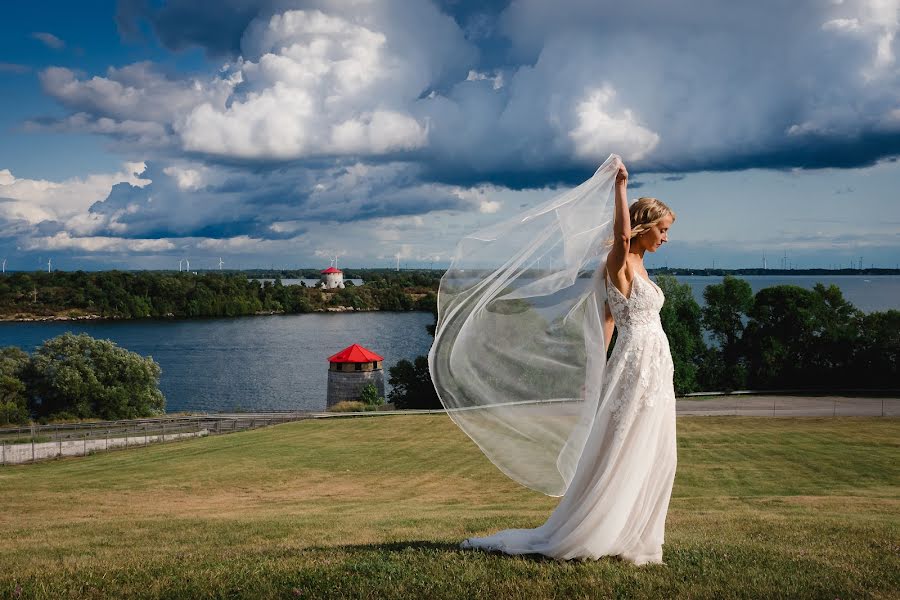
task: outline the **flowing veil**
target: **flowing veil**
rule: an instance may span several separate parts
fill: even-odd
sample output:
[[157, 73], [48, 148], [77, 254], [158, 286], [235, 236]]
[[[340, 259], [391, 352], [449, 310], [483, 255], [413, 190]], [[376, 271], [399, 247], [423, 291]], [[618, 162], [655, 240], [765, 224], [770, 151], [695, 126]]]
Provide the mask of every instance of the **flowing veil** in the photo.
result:
[[462, 238], [438, 288], [436, 335], [428, 356], [430, 373], [439, 398], [451, 418], [501, 471], [523, 485], [551, 496], [562, 496], [571, 481], [599, 406], [606, 358], [603, 328], [605, 258], [613, 237], [614, 201], [613, 190], [620, 157], [612, 155], [582, 184], [516, 216]]

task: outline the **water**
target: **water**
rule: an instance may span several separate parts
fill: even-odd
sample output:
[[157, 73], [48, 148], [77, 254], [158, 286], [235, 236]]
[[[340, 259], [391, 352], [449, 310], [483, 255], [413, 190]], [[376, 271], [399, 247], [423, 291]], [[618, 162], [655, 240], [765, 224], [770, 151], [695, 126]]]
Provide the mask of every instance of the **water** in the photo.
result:
[[410, 360], [429, 351], [432, 339], [424, 327], [434, 321], [433, 314], [424, 312], [317, 313], [225, 319], [86, 322], [0, 323], [0, 346], [16, 345], [30, 352], [45, 340], [69, 331], [112, 340], [124, 348], [155, 359], [162, 368], [160, 387], [167, 400], [167, 411], [194, 410], [206, 411], [251, 410], [324, 410], [326, 396], [328, 357], [353, 343], [358, 343], [384, 357], [385, 388], [390, 391], [388, 369], [402, 359]]
[[[434, 320], [428, 312], [361, 312], [357, 313], [319, 313], [225, 319], [15, 323], [0, 323], [0, 346], [15, 345], [30, 351], [47, 339], [68, 331], [111, 339], [124, 348], [153, 357], [162, 367], [160, 386], [167, 399], [167, 410], [321, 410], [325, 408], [328, 356], [353, 343], [358, 343], [385, 357], [385, 385], [389, 392], [388, 369], [402, 359], [410, 360], [427, 353], [433, 340], [424, 328]], [[900, 309], [900, 276], [800, 276], [790, 277], [764, 276], [744, 276], [755, 292], [765, 287], [788, 283], [810, 288], [817, 282], [837, 284], [850, 302], [866, 312]], [[721, 276], [679, 276], [678, 280], [691, 286], [695, 298], [702, 304], [702, 292], [707, 285], [721, 282]], [[577, 284], [588, 285], [589, 279], [579, 279]]]
[[[840, 275], [806, 275], [784, 276], [749, 275], [737, 277], [748, 282], [754, 294], [761, 289], [772, 286], [790, 284], [812, 289], [815, 284], [820, 282], [827, 286], [831, 284], [837, 285], [841, 290], [845, 299], [864, 312], [884, 311], [891, 309], [900, 309], [900, 276], [894, 275], [868, 276]], [[707, 285], [722, 283], [723, 276], [677, 276], [678, 283], [686, 283], [691, 286], [694, 297], [702, 307], [703, 303], [703, 291]]]

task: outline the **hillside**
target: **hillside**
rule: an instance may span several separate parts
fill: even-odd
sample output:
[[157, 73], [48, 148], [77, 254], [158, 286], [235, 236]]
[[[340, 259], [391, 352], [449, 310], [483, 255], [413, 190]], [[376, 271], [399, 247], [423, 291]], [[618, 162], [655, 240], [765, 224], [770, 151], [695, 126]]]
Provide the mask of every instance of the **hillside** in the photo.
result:
[[678, 419], [679, 465], [667, 526], [664, 565], [637, 567], [614, 559], [569, 564], [529, 557], [508, 557], [457, 549], [459, 540], [503, 528], [538, 526], [558, 501], [527, 490], [503, 476], [445, 415], [410, 415], [304, 421], [247, 432], [0, 469], [0, 597], [43, 598], [81, 597], [378, 598], [707, 597], [730, 598], [787, 597], [887, 597], [900, 588], [899, 526], [900, 472], [897, 461], [900, 420], [887, 418], [811, 418], [685, 417]]

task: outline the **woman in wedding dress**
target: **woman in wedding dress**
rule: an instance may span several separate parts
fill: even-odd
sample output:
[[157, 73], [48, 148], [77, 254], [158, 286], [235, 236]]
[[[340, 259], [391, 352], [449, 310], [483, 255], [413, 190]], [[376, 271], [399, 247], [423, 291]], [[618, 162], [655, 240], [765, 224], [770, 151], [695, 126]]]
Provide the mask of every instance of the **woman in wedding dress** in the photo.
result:
[[512, 554], [540, 554], [560, 560], [597, 558], [614, 555], [636, 564], [663, 563], [664, 527], [676, 469], [675, 403], [672, 356], [658, 313], [665, 302], [662, 290], [650, 280], [643, 262], [644, 253], [656, 251], [665, 241], [676, 216], [665, 204], [653, 198], [641, 198], [629, 208], [626, 195], [628, 173], [623, 163], [616, 160], [613, 248], [601, 266], [604, 289], [606, 322], [603, 337], [608, 347], [614, 325], [619, 335], [605, 367], [600, 401], [572, 479], [559, 503], [544, 525], [531, 529], [508, 529], [486, 537], [472, 537], [462, 542], [461, 548], [475, 548]]

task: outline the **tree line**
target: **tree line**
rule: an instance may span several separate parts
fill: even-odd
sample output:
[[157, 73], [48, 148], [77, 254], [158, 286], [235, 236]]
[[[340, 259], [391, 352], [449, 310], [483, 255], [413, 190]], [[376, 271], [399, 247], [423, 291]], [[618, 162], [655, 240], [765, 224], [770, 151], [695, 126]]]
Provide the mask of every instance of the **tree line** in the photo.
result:
[[[864, 313], [844, 299], [839, 286], [817, 283], [811, 290], [794, 285], [778, 285], [762, 289], [754, 295], [748, 282], [727, 274], [721, 283], [707, 286], [704, 291], [705, 306], [701, 307], [694, 298], [689, 284], [679, 283], [673, 275], [658, 275], [657, 282], [667, 296], [660, 315], [673, 355], [675, 391], [680, 395], [698, 391], [731, 391], [739, 389], [823, 391], [855, 389], [874, 390], [896, 390], [900, 379], [900, 310]], [[388, 398], [399, 408], [440, 408], [441, 404], [431, 382], [426, 355], [412, 361], [404, 360], [389, 369], [392, 391]], [[434, 325], [428, 325], [428, 332], [434, 336]], [[614, 351], [615, 335], [608, 351]]]
[[[698, 391], [728, 391], [738, 389], [793, 389], [830, 391], [852, 389], [882, 390], [897, 389], [900, 348], [900, 310], [864, 313], [845, 300], [838, 286], [817, 284], [810, 290], [794, 285], [771, 286], [753, 294], [748, 282], [731, 275], [704, 290], [705, 307], [698, 306], [689, 286], [668, 275], [656, 277], [667, 298], [660, 314], [675, 364], [674, 383], [678, 395]], [[0, 349], [0, 424], [27, 422], [31, 418], [114, 419], [143, 417], [164, 412], [165, 401], [158, 387], [160, 369], [153, 359], [120, 348], [108, 340], [96, 340], [86, 335], [65, 334], [47, 341], [31, 355], [15, 347]], [[389, 400], [398, 408], [438, 408], [442, 407], [432, 384], [426, 355], [412, 360], [402, 360], [389, 369], [391, 389]], [[351, 303], [365, 287], [378, 298], [394, 298], [401, 311], [417, 305], [438, 315], [433, 293], [427, 288], [416, 305], [395, 281], [374, 277], [366, 286], [335, 291], [330, 297]], [[255, 290], [249, 297], [284, 309], [283, 294], [321, 293], [301, 286], [263, 285], [228, 276], [205, 276], [203, 285], [213, 280]], [[176, 283], [198, 283], [189, 277], [173, 276]], [[435, 325], [429, 324], [426, 328], [433, 337]]]
[[238, 272], [226, 273], [209, 272], [200, 274], [144, 271], [134, 272], [122, 271], [78, 272], [16, 272], [0, 277], [0, 318], [22, 318], [60, 316], [73, 317], [96, 316], [101, 318], [230, 317], [268, 313], [304, 313], [325, 310], [330, 307], [351, 307], [356, 310], [429, 310], [436, 301], [434, 276], [421, 273], [405, 273], [401, 276], [384, 273], [373, 273], [364, 286], [355, 286], [348, 281], [343, 289], [326, 290], [300, 285], [284, 286], [280, 280], [260, 282]]

